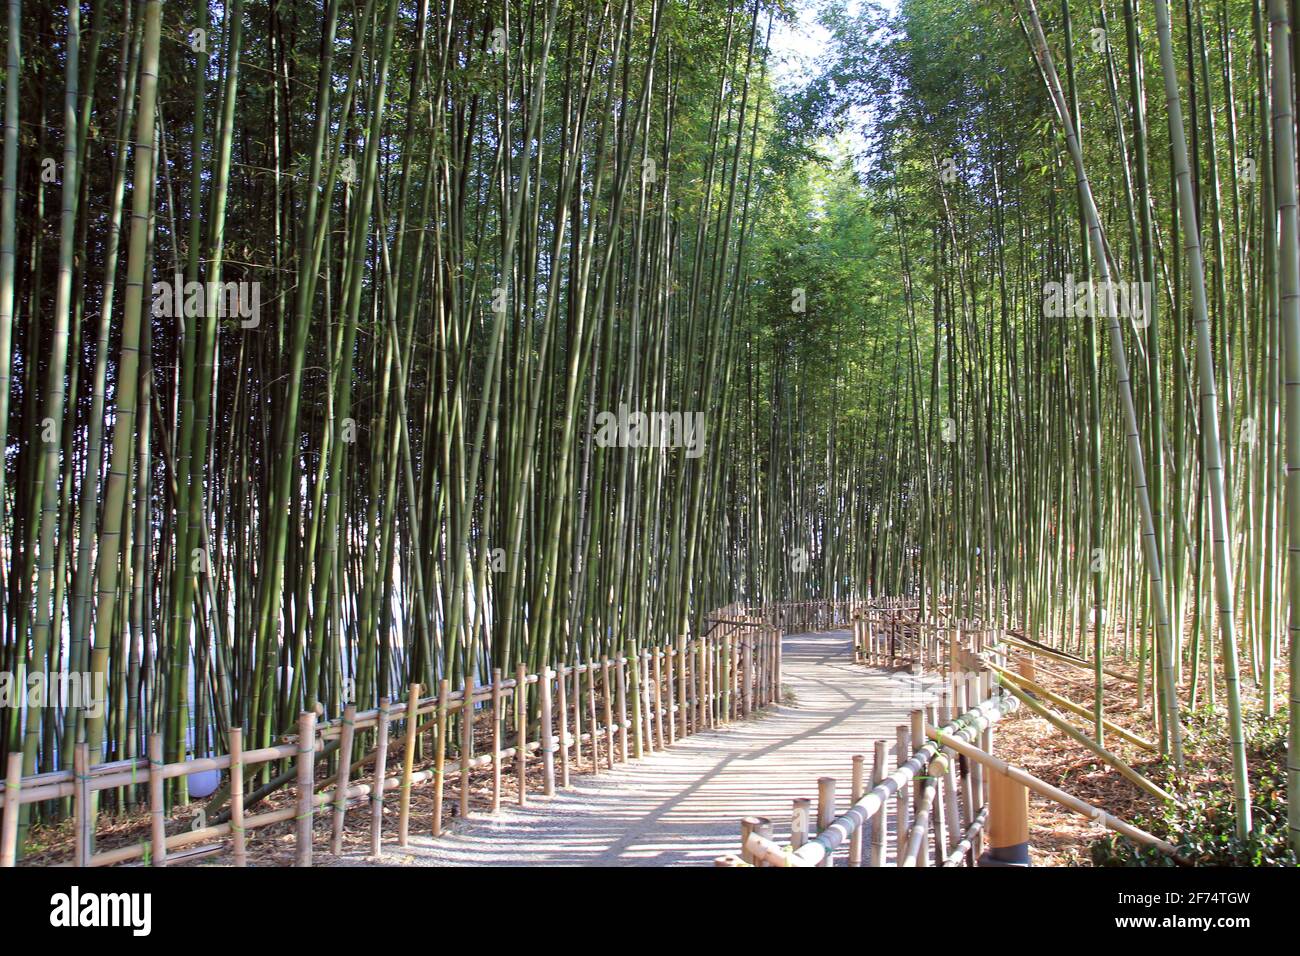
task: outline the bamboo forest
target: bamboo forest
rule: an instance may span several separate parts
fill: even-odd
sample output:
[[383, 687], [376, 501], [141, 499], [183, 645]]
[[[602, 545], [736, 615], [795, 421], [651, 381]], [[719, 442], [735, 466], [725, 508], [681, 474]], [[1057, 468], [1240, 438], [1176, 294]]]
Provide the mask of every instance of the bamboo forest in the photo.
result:
[[[1296, 868], [1300, 857], [1300, 229], [1296, 109], [1300, 0], [5, 0], [0, 233], [0, 868], [186, 868], [529, 866]], [[76, 885], [49, 916], [53, 927], [127, 925]], [[1194, 926], [1235, 926], [1231, 893]]]

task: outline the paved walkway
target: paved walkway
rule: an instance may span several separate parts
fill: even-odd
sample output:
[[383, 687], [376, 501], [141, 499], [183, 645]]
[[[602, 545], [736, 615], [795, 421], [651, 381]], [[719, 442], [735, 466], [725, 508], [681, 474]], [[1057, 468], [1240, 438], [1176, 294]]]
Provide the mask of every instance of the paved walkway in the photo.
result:
[[739, 818], [746, 815], [769, 816], [779, 839], [788, 834], [791, 801], [798, 796], [815, 799], [817, 777], [831, 775], [839, 779], [839, 808], [846, 809], [853, 753], [871, 754], [873, 739], [888, 739], [892, 767], [896, 725], [907, 722], [909, 706], [902, 681], [852, 663], [851, 635], [846, 631], [786, 636], [784, 643], [784, 688], [794, 702], [771, 707], [765, 716], [691, 736], [666, 749], [593, 776], [579, 776], [552, 798], [530, 795], [529, 806], [503, 808], [499, 814], [459, 822], [438, 840], [412, 834], [409, 848], [387, 852], [389, 862], [407, 865], [647, 866], [708, 865], [716, 856], [739, 850]]

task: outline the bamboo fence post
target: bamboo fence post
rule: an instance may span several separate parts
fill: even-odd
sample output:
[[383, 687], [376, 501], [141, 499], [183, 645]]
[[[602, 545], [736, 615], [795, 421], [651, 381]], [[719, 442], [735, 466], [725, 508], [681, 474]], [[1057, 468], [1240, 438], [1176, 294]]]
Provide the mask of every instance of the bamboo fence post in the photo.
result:
[[753, 707], [753, 647], [754, 637], [751, 632], [745, 636], [742, 642], [743, 668], [742, 716], [747, 717], [751, 714]]
[[679, 727], [678, 736], [683, 737], [688, 736], [688, 723], [687, 668], [687, 652], [686, 648], [687, 638], [684, 634], [679, 636], [678, 645], [678, 709]]
[[554, 735], [551, 690], [551, 682], [555, 673], [548, 665], [543, 664], [539, 676], [540, 726], [539, 739], [543, 768], [543, 793], [549, 797], [555, 793], [554, 749]]
[[460, 819], [468, 817], [471, 812], [469, 808], [469, 776], [474, 756], [474, 676], [472, 671], [465, 675], [465, 688], [460, 703]]
[[11, 868], [16, 866], [18, 823], [21, 805], [20, 801], [23, 757], [21, 750], [8, 754], [6, 767], [5, 790], [5, 805], [3, 817], [0, 821], [0, 868]]
[[312, 864], [312, 829], [314, 806], [314, 777], [316, 712], [306, 711], [299, 716], [296, 784], [298, 789], [297, 800], [295, 847], [295, 866], [309, 868]]
[[559, 717], [558, 748], [560, 759], [560, 781], [559, 785], [563, 788], [567, 788], [570, 784], [568, 716], [566, 683], [567, 667], [562, 663], [557, 666], [555, 685], [557, 694], [556, 709]]
[[[865, 778], [865, 757], [859, 753], [852, 756], [851, 797], [851, 805], [855, 805], [865, 794], [864, 782]], [[861, 827], [855, 829], [850, 838], [848, 866], [857, 867], [862, 865], [863, 834]]]
[[708, 642], [706, 638], [702, 637], [697, 641], [696, 670], [696, 732], [708, 728], [707, 675], [708, 669], [707, 646]]
[[[819, 777], [818, 787], [817, 833], [820, 834], [828, 828], [835, 818], [835, 800], [836, 784], [835, 777]], [[833, 865], [833, 854], [827, 853], [820, 865], [828, 867]]]
[[582, 741], [582, 706], [581, 683], [581, 665], [576, 663], [572, 670], [573, 721], [574, 765], [575, 769], [580, 769], [583, 754]]
[[[450, 718], [449, 709], [450, 681], [445, 677], [439, 680], [434, 719], [435, 728], [433, 781], [434, 789], [431, 828], [431, 835], [436, 838], [442, 834], [442, 822], [445, 791], [447, 740]], [[464, 794], [466, 782], [464, 778], [466, 768], [463, 751], [461, 757], [462, 778], [459, 782], [459, 788]]]
[[517, 740], [516, 753], [516, 765], [518, 780], [517, 804], [524, 807], [527, 803], [526, 761], [527, 747], [526, 681], [527, 675], [524, 663], [520, 662], [516, 668], [516, 681], [514, 691], [514, 707]]
[[780, 704], [781, 696], [781, 688], [783, 664], [783, 648], [782, 635], [780, 631], [774, 631], [773, 638], [774, 655], [773, 660], [773, 688], [772, 701]]
[[398, 845], [405, 848], [408, 844], [409, 820], [412, 779], [418, 723], [417, 711], [421, 686], [418, 682], [410, 684], [407, 705], [405, 713], [406, 727], [400, 797], [398, 829]]
[[602, 673], [603, 711], [605, 727], [607, 766], [612, 770], [615, 764], [615, 736], [613, 702], [613, 694], [610, 683], [611, 675], [611, 661], [607, 656], [602, 663]]
[[244, 802], [244, 789], [242, 727], [230, 727], [227, 732], [227, 737], [230, 760], [229, 776], [230, 800], [230, 829], [234, 864], [237, 868], [246, 866], [246, 842], [243, 818]]
[[[771, 840], [773, 833], [773, 826], [769, 818], [762, 817], [758, 817], [755, 830], [758, 834], [766, 839]], [[760, 861], [757, 865], [762, 866], [769, 865]]]
[[[902, 866], [906, 848], [909, 814], [909, 805], [908, 796], [905, 788], [900, 787], [895, 795], [895, 840], [896, 866]], [[911, 757], [910, 741], [911, 737], [910, 728], [906, 725], [897, 725], [896, 730], [897, 745], [896, 758], [896, 768], [903, 766]]]
[[767, 632], [767, 644], [763, 649], [763, 707], [776, 700], [776, 696], [772, 689], [772, 682], [775, 678], [776, 670], [776, 627]]
[[757, 832], [758, 825], [762, 818], [752, 816], [748, 816], [741, 819], [741, 837], [742, 859], [751, 865], [755, 863], [752, 853], [748, 849], [748, 839], [751, 833]]
[[809, 827], [811, 801], [807, 798], [796, 798], [793, 802], [791, 828], [791, 846], [795, 851], [807, 843]]
[[[871, 819], [871, 849], [870, 866], [881, 867], [885, 864], [887, 831], [887, 814], [884, 802]], [[887, 742], [881, 739], [874, 742], [873, 751], [873, 761], [871, 781], [873, 790], [884, 782], [887, 772]]]
[[331, 840], [331, 852], [336, 856], [341, 854], [347, 802], [346, 798], [352, 762], [351, 758], [356, 714], [355, 704], [347, 704], [343, 715], [339, 749], [339, 765], [333, 800], [333, 814]]
[[589, 721], [589, 740], [591, 747], [591, 767], [593, 774], [600, 774], [600, 754], [598, 734], [598, 728], [595, 681], [595, 665], [593, 657], [586, 665], [587, 683], [587, 697]]
[[371, 856], [377, 858], [381, 856], [381, 850], [383, 807], [391, 703], [389, 698], [385, 697], [380, 699], [377, 727], [377, 746], [374, 770], [374, 782], [371, 794]]
[[79, 868], [87, 866], [91, 855], [90, 808], [91, 794], [89, 784], [89, 744], [82, 741], [75, 744], [73, 765], [74, 773], [74, 812], [75, 816], [74, 851], [74, 865]]
[[629, 760], [629, 742], [628, 738], [629, 726], [627, 715], [627, 672], [626, 661], [621, 655], [615, 663], [616, 683], [616, 691], [618, 715], [619, 749], [620, 762], [625, 763]]
[[666, 727], [666, 741], [670, 746], [676, 742], [677, 732], [677, 714], [675, 668], [675, 652], [673, 648], [666, 647], [661, 649], [664, 662], [666, 692], [665, 697], [665, 704], [666, 710], [663, 716]]
[[166, 866], [165, 820], [164, 809], [164, 781], [162, 776], [163, 760], [163, 739], [161, 733], [154, 733], [149, 736], [148, 746], [149, 762], [149, 793], [151, 828], [151, 856], [153, 865], [159, 867]]
[[737, 716], [737, 693], [738, 689], [737, 670], [738, 659], [737, 650], [739, 635], [739, 628], [729, 628], [723, 648], [724, 682], [724, 695], [723, 714], [727, 723], [733, 722]]
[[[910, 715], [910, 729], [909, 734], [910, 744], [914, 751], [924, 745], [926, 739], [924, 733], [926, 720], [924, 709], [913, 709]], [[917, 808], [921, 799], [925, 785], [924, 774], [917, 774], [913, 781], [913, 806]]]
[[639, 700], [639, 706], [633, 707], [637, 732], [633, 742], [633, 754], [636, 759], [643, 757], [647, 749], [653, 750], [653, 735], [652, 696], [650, 690], [650, 655], [648, 650], [644, 649], [637, 653], [637, 661], [634, 704]]
[[662, 691], [663, 669], [663, 658], [662, 647], [656, 646], [653, 655], [653, 672], [654, 690], [653, 695], [654, 717], [654, 750], [662, 751], [665, 746], [663, 711], [664, 700]]
[[502, 722], [503, 717], [501, 705], [502, 697], [502, 672], [500, 668], [494, 668], [492, 674], [491, 719], [492, 745], [492, 782], [491, 813], [495, 814], [500, 810], [501, 790], [501, 756]]
[[642, 653], [642, 669], [643, 705], [642, 710], [645, 738], [644, 745], [646, 751], [651, 752], [660, 749], [656, 743], [656, 693], [657, 689], [656, 676], [656, 660], [654, 651], [645, 648]]

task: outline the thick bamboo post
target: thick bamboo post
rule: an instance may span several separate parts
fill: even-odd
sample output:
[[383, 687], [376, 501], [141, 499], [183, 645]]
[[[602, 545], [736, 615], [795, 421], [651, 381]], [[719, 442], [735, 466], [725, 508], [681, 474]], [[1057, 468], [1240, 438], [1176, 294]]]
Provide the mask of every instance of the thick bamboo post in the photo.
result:
[[774, 630], [773, 636], [774, 659], [772, 700], [776, 703], [780, 703], [782, 695], [781, 690], [783, 667], [783, 634], [778, 630]]
[[568, 731], [567, 687], [566, 680], [568, 669], [564, 664], [559, 664], [556, 674], [555, 685], [557, 694], [556, 709], [559, 717], [558, 748], [560, 759], [560, 787], [566, 788], [570, 785], [569, 752], [570, 739]]
[[339, 764], [333, 799], [333, 811], [331, 841], [331, 852], [336, 856], [341, 854], [347, 802], [346, 795], [350, 775], [356, 712], [355, 704], [348, 704], [343, 714], [339, 748]]
[[664, 723], [663, 707], [664, 703], [662, 683], [663, 677], [663, 651], [662, 647], [655, 647], [653, 654], [653, 696], [654, 718], [654, 750], [662, 751], [665, 746]]
[[620, 656], [615, 665], [618, 718], [618, 734], [620, 762], [626, 763], [629, 758], [629, 746], [628, 733], [629, 729], [627, 699], [627, 674], [626, 661]]
[[377, 726], [377, 744], [374, 768], [374, 781], [370, 795], [371, 809], [371, 857], [380, 858], [382, 851], [382, 835], [383, 803], [386, 773], [391, 703], [388, 697], [380, 699]]
[[234, 867], [246, 867], [246, 844], [244, 824], [244, 779], [242, 733], [242, 727], [232, 727], [227, 730], [227, 737], [230, 760], [229, 777], [230, 801], [230, 832], [232, 840], [232, 852]]
[[650, 650], [638, 650], [632, 670], [633, 686], [637, 688], [637, 693], [632, 699], [633, 722], [637, 725], [637, 733], [632, 740], [632, 756], [640, 760], [648, 749], [654, 750], [654, 728], [650, 692]]
[[469, 803], [469, 772], [473, 768], [474, 752], [474, 677], [472, 669], [465, 677], [465, 683], [460, 700], [460, 819], [467, 817], [473, 812]]
[[597, 712], [595, 682], [595, 666], [594, 659], [586, 664], [587, 684], [587, 698], [590, 730], [589, 737], [591, 748], [591, 769], [594, 774], [599, 774], [600, 768], [599, 728], [597, 718]]
[[[829, 826], [835, 818], [835, 804], [836, 782], [834, 777], [820, 777], [818, 783], [817, 831], [818, 835]], [[828, 867], [833, 865], [833, 855], [828, 853], [819, 865]]]
[[791, 831], [791, 849], [797, 849], [806, 843], [809, 835], [810, 811], [811, 801], [807, 798], [797, 798], [793, 800]]
[[[905, 852], [909, 815], [909, 800], [906, 790], [900, 786], [895, 796], [895, 866], [901, 866]], [[899, 724], [896, 728], [896, 768], [901, 767], [911, 758], [912, 751], [910, 744], [911, 738], [910, 727]]]
[[[882, 804], [870, 821], [871, 831], [871, 845], [870, 866], [879, 867], [884, 866], [886, 851], [887, 825], [886, 807]], [[887, 773], [887, 742], [882, 739], [874, 742], [871, 782], [873, 790], [884, 782]]]
[[[434, 784], [434, 794], [431, 825], [431, 835], [438, 838], [442, 833], [442, 822], [445, 793], [447, 737], [449, 726], [449, 707], [450, 682], [446, 677], [439, 680], [437, 701], [435, 705], [434, 724], [435, 728], [433, 780]], [[462, 776], [459, 783], [462, 792], [466, 790], [466, 765], [462, 754]]]
[[687, 682], [688, 678], [687, 669], [687, 638], [684, 634], [679, 636], [678, 645], [678, 708], [679, 726], [678, 735], [682, 737], [688, 736], [688, 705]]
[[513, 701], [515, 717], [517, 742], [516, 751], [516, 768], [518, 780], [517, 802], [519, 806], [525, 806], [527, 802], [526, 759], [527, 751], [527, 722], [526, 703], [527, 699], [526, 670], [525, 664], [521, 662], [517, 664]]
[[[865, 757], [859, 753], [852, 756], [851, 794], [852, 806], [856, 804], [865, 794]], [[856, 828], [851, 836], [849, 850], [849, 866], [857, 867], [862, 865], [863, 832], [861, 828]]]
[[742, 858], [746, 863], [755, 864], [753, 854], [747, 849], [749, 834], [758, 832], [758, 828], [763, 818], [752, 816], [748, 816], [741, 819], [741, 836]]
[[611, 661], [607, 656], [602, 662], [602, 682], [603, 712], [605, 731], [607, 766], [612, 770], [615, 764], [615, 753], [616, 745], [613, 702], [614, 693], [611, 687]]
[[555, 674], [548, 665], [543, 665], [538, 679], [540, 714], [539, 743], [541, 752], [543, 769], [543, 793], [550, 797], [555, 791], [554, 748], [554, 732], [552, 708], [552, 694], [551, 683]]
[[491, 814], [499, 812], [501, 801], [501, 754], [502, 732], [502, 670], [494, 667], [492, 679], [491, 714], [492, 754]]
[[582, 702], [581, 683], [582, 669], [580, 665], [575, 665], [572, 670], [573, 720], [574, 763], [575, 769], [580, 767], [583, 755], [582, 736]]
[[75, 744], [73, 759], [74, 779], [74, 865], [80, 868], [87, 866], [92, 852], [90, 828], [91, 808], [91, 794], [89, 784], [89, 746], [85, 741]]
[[398, 846], [405, 847], [408, 843], [411, 791], [418, 723], [417, 711], [421, 687], [420, 683], [412, 683], [409, 689], [407, 706], [405, 711], [406, 729], [400, 795], [398, 830]]
[[696, 671], [696, 732], [705, 729], [709, 726], [707, 716], [707, 675], [708, 671], [707, 652], [707, 641], [704, 637], [697, 640]]
[[739, 646], [741, 638], [740, 628], [729, 628], [723, 644], [724, 684], [724, 698], [723, 714], [727, 724], [734, 721], [739, 717], [740, 672], [739, 674], [740, 661]]
[[299, 716], [296, 776], [297, 794], [297, 804], [295, 842], [295, 867], [310, 867], [312, 863], [312, 826], [315, 807], [314, 799], [314, 777], [316, 712], [306, 711]]
[[152, 733], [149, 738], [148, 744], [149, 762], [149, 793], [151, 828], [151, 856], [153, 865], [159, 867], [166, 866], [166, 847], [165, 832], [163, 762], [163, 742], [161, 733]]
[[[909, 737], [911, 746], [914, 750], [922, 746], [925, 742], [924, 728], [926, 723], [924, 709], [916, 709], [911, 712]], [[913, 780], [913, 808], [919, 807], [925, 784], [922, 774], [918, 774]]]
[[1028, 789], [1021, 783], [1004, 774], [992, 774], [991, 778], [990, 813], [988, 828], [988, 848], [978, 864], [982, 866], [1029, 866]]
[[752, 713], [753, 707], [754, 675], [754, 662], [753, 647], [755, 639], [753, 632], [745, 635], [742, 642], [743, 665], [743, 698], [742, 702], [743, 716], [747, 717]]
[[675, 673], [675, 666], [676, 655], [673, 648], [666, 647], [662, 649], [665, 668], [665, 706], [664, 721], [666, 725], [667, 744], [671, 746], [676, 742], [677, 732], [677, 701]]
[[5, 805], [3, 817], [0, 821], [0, 868], [11, 868], [16, 866], [18, 822], [20, 814], [20, 801], [22, 774], [22, 751], [10, 752], [7, 758], [5, 785]]
[[[770, 819], [763, 817], [758, 817], [755, 832], [760, 836], [766, 839], [771, 840], [773, 833], [773, 826]], [[755, 865], [762, 866], [768, 865], [761, 861], [758, 861]]]

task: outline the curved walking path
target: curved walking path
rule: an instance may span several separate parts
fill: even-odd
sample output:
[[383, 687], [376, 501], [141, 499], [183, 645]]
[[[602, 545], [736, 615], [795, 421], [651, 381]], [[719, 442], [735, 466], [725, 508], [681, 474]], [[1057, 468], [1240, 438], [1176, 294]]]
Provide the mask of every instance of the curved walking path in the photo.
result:
[[747, 814], [771, 817], [778, 839], [788, 833], [791, 800], [800, 796], [815, 799], [817, 777], [833, 774], [840, 783], [839, 810], [847, 808], [852, 754], [871, 753], [873, 739], [888, 739], [892, 765], [897, 725], [906, 723], [912, 706], [905, 681], [852, 663], [851, 633], [837, 631], [784, 637], [783, 684], [788, 703], [771, 706], [762, 716], [691, 736], [670, 747], [598, 774], [579, 776], [552, 797], [531, 796], [528, 807], [504, 807], [499, 814], [460, 821], [438, 840], [413, 834], [408, 848], [387, 852], [385, 862], [401, 865], [654, 866], [710, 864], [716, 856], [739, 851], [739, 819]]

